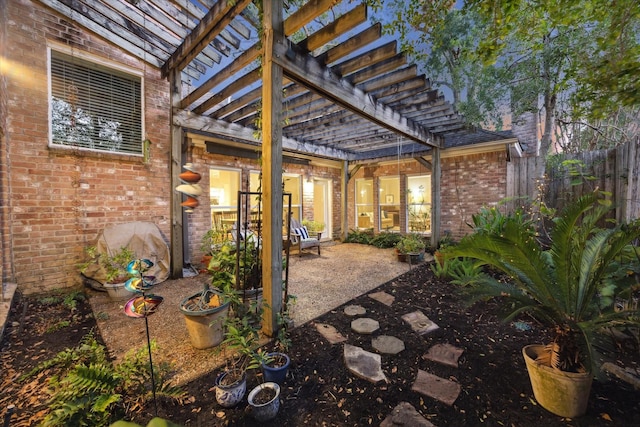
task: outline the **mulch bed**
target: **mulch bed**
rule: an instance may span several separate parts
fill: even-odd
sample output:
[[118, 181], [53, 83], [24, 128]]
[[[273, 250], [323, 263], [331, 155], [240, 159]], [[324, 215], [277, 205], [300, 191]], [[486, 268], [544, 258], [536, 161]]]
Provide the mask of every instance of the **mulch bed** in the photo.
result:
[[[518, 319], [532, 327], [525, 332], [512, 323], [504, 323], [495, 316], [499, 308], [495, 302], [481, 303], [468, 307], [463, 303], [456, 286], [436, 279], [425, 263], [376, 289], [393, 295], [395, 299], [390, 308], [365, 294], [349, 302], [366, 308], [367, 316], [379, 321], [381, 328], [372, 335], [360, 335], [350, 330], [352, 318], [345, 315], [342, 306], [292, 331], [291, 370], [281, 392], [282, 405], [277, 418], [269, 423], [256, 424], [248, 413], [246, 399], [237, 408], [225, 409], [216, 404], [213, 387], [216, 372], [207, 374], [184, 386], [190, 397], [184, 405], [160, 401], [158, 415], [184, 426], [238, 426], [261, 425], [286, 426], [354, 426], [379, 425], [400, 402], [408, 402], [421, 414], [436, 426], [635, 426], [640, 425], [640, 392], [617, 380], [608, 378], [594, 382], [587, 415], [574, 420], [558, 417], [541, 408], [533, 397], [521, 351], [523, 345], [545, 341], [545, 333], [531, 318]], [[45, 305], [34, 299], [21, 299], [12, 308], [0, 359], [3, 376], [0, 398], [2, 412], [11, 403], [19, 408], [10, 426], [34, 425], [44, 414], [46, 398], [42, 377], [29, 384], [16, 384], [15, 377], [66, 347], [75, 346], [84, 334], [95, 325], [87, 304], [81, 304], [75, 313], [55, 305]], [[389, 382], [374, 384], [353, 375], [343, 365], [343, 344], [331, 345], [316, 331], [316, 323], [330, 324], [348, 338], [347, 343], [372, 351], [371, 338], [378, 335], [392, 335], [404, 341], [406, 349], [395, 356], [382, 355], [382, 368]], [[454, 404], [450, 406], [411, 390], [419, 369], [459, 383], [462, 391]], [[451, 344], [464, 350], [457, 369], [422, 359], [433, 344]], [[401, 318], [403, 314], [420, 310], [441, 328], [425, 337], [417, 335]], [[619, 356], [617, 362], [622, 366], [638, 368], [638, 348]], [[151, 401], [146, 410], [137, 415], [134, 421], [144, 424], [154, 415]], [[71, 325], [48, 333], [47, 327], [66, 317]], [[248, 380], [248, 389], [258, 384], [260, 377], [252, 373]]]

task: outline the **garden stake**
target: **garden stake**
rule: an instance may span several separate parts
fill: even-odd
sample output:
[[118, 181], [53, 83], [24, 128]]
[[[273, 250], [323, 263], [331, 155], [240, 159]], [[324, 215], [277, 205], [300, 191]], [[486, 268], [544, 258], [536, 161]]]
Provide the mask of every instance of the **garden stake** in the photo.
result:
[[[145, 317], [144, 315], [145, 322], [147, 341], [148, 350], [150, 366], [151, 375], [152, 391], [154, 404], [155, 414], [156, 418], [158, 415], [155, 382], [154, 372], [152, 360], [152, 351], [150, 342], [150, 338], [147, 312], [146, 303], [144, 303], [145, 311]], [[143, 292], [143, 299], [145, 296]]]
[[150, 260], [144, 259], [138, 259], [130, 262], [126, 269], [131, 275], [138, 276], [130, 278], [125, 284], [125, 288], [133, 292], [139, 293], [142, 295], [131, 298], [125, 305], [124, 311], [127, 316], [134, 318], [144, 317], [151, 376], [152, 392], [155, 412], [155, 416], [158, 416], [154, 370], [152, 360], [152, 352], [148, 321], [148, 317], [157, 311], [158, 306], [162, 303], [163, 298], [152, 294], [145, 295], [145, 291], [154, 285], [155, 276], [144, 276], [143, 272], [154, 265]]

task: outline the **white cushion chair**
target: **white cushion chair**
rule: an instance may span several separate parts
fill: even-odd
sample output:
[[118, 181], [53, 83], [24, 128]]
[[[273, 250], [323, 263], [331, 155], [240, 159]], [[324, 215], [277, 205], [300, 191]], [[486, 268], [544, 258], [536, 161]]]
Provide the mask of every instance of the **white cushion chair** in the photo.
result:
[[312, 248], [317, 248], [318, 255], [320, 255], [320, 245], [321, 233], [319, 233], [315, 236], [310, 236], [306, 228], [300, 224], [297, 220], [292, 218], [291, 221], [291, 242], [292, 246], [297, 247], [299, 256], [302, 256], [302, 250]]

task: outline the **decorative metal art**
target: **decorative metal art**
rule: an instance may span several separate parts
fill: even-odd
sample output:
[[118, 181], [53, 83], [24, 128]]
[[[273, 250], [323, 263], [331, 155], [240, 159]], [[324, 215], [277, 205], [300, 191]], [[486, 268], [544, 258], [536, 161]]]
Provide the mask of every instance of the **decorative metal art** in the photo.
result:
[[155, 411], [157, 417], [157, 406], [155, 380], [153, 368], [152, 355], [149, 330], [148, 321], [148, 317], [156, 312], [163, 301], [163, 297], [157, 295], [149, 294], [145, 295], [145, 291], [150, 289], [155, 283], [155, 276], [147, 275], [143, 274], [155, 264], [147, 259], [137, 259], [130, 262], [127, 266], [127, 272], [133, 276], [124, 284], [126, 289], [137, 294], [125, 304], [124, 311], [127, 316], [133, 318], [145, 318], [145, 324], [151, 375], [152, 389]]
[[203, 192], [198, 183], [201, 179], [201, 174], [197, 172], [191, 163], [187, 163], [182, 167], [186, 170], [178, 175], [182, 183], [174, 189], [187, 197], [180, 205], [185, 208], [185, 212], [189, 213], [193, 212], [193, 209], [199, 205], [199, 201], [197, 199]]

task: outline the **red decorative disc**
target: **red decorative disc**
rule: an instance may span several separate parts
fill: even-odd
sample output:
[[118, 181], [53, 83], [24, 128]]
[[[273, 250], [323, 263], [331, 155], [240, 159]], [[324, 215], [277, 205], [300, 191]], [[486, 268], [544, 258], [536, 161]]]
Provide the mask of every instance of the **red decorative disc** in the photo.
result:
[[200, 181], [201, 180], [201, 176], [199, 173], [188, 170], [185, 170], [187, 171], [180, 173], [179, 178], [185, 182], [190, 183], [196, 183]]
[[198, 206], [199, 205], [199, 201], [195, 198], [190, 196], [187, 196], [187, 198], [183, 203], [182, 201], [181, 206], [189, 208], [194, 208]]

